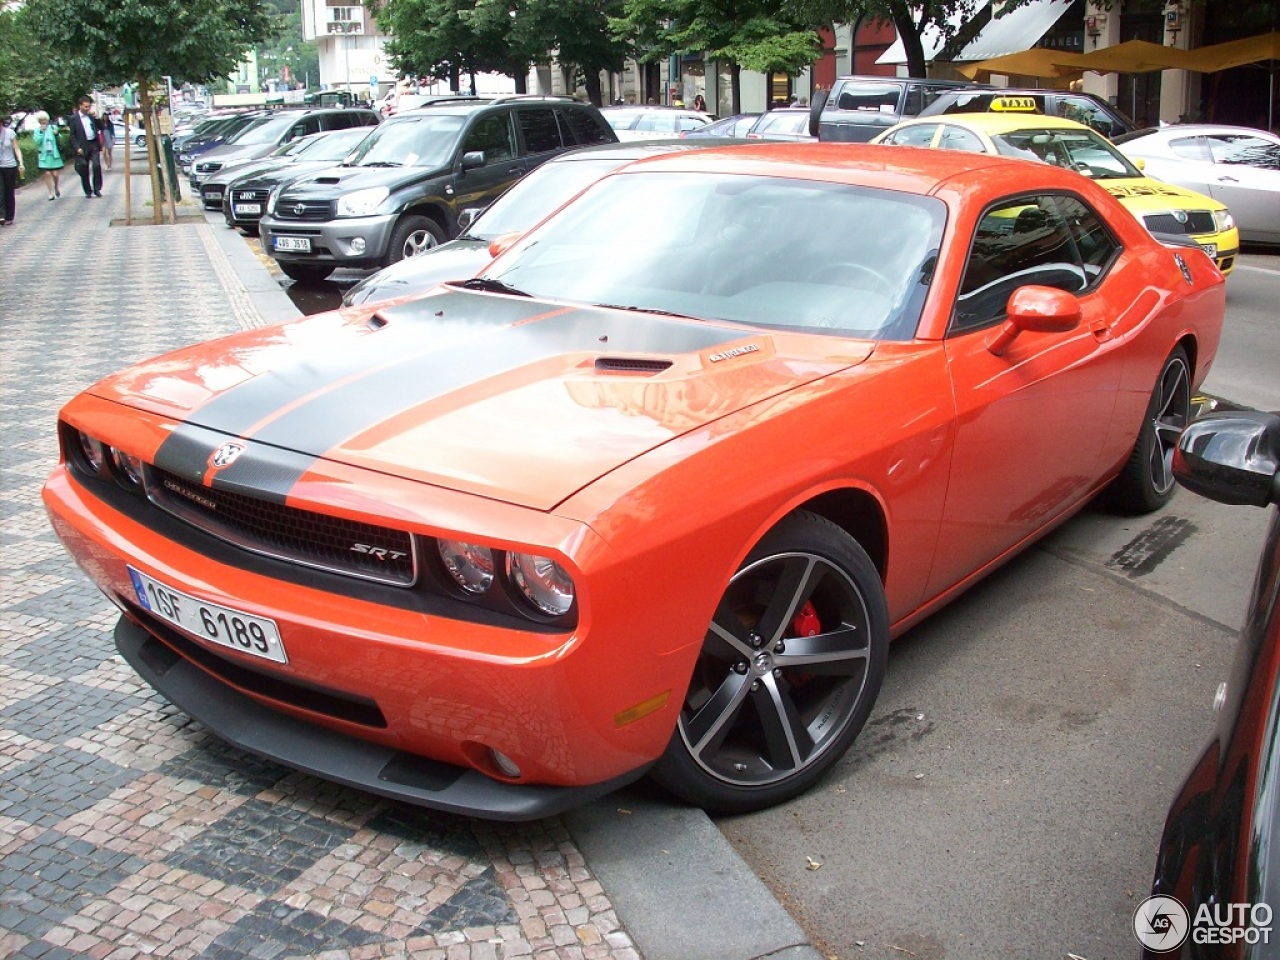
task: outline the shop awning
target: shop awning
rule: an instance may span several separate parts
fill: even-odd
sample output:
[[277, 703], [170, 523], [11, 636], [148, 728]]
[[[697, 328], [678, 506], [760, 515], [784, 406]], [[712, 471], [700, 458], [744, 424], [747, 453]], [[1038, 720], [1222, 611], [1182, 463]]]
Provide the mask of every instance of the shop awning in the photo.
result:
[[1138, 73], [1169, 69], [1190, 69], [1191, 55], [1189, 51], [1140, 40], [1131, 40], [1120, 44], [1101, 48], [1079, 56], [1073, 61], [1074, 65], [1082, 69], [1100, 73]]
[[1222, 43], [1200, 48], [1189, 52], [1190, 69], [1202, 72], [1213, 72], [1270, 60], [1280, 60], [1280, 33], [1273, 32], [1244, 39]]
[[1068, 77], [1078, 77], [1084, 69], [1072, 63], [1081, 56], [1072, 53], [1039, 48], [1034, 48], [1020, 52], [958, 66], [958, 72], [972, 80], [982, 73], [1057, 79]]
[[[1034, 0], [1004, 16], [992, 15], [990, 21], [974, 39], [968, 43], [956, 58], [956, 62], [984, 60], [1028, 50], [1043, 37], [1071, 5], [1071, 0]], [[939, 31], [927, 28], [922, 35], [922, 44], [926, 61], [932, 61], [946, 44]], [[900, 37], [876, 62], [880, 64], [900, 64], [906, 62], [905, 49]], [[983, 13], [989, 4], [982, 2], [968, 16], [951, 21], [953, 28], [958, 28], [963, 22]]]

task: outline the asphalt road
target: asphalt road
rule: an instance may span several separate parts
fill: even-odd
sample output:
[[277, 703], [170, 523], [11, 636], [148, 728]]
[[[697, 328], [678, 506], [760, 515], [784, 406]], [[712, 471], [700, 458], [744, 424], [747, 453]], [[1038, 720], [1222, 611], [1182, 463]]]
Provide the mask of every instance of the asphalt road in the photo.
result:
[[[1180, 491], [1168, 508], [1150, 517], [1130, 518], [1091, 508], [896, 643], [876, 710], [853, 750], [816, 790], [783, 807], [750, 816], [720, 819], [717, 825], [827, 956], [841, 960], [990, 960], [994, 958], [1137, 958], [1139, 948], [1130, 928], [1133, 911], [1149, 887], [1164, 811], [1213, 726], [1213, 693], [1227, 670], [1265, 528], [1263, 511], [1220, 506]], [[1275, 304], [1280, 297], [1280, 254], [1262, 250], [1244, 254], [1228, 288], [1228, 323], [1206, 392], [1244, 406], [1280, 409]], [[310, 290], [283, 283], [305, 313], [333, 308], [355, 274]]]
[[[723, 832], [789, 908], [823, 954], [842, 960], [990, 960], [994, 958], [1137, 958], [1139, 950], [1129, 925], [1136, 905], [1148, 890], [1166, 807], [1211, 731], [1213, 692], [1226, 673], [1264, 533], [1264, 511], [1214, 504], [1180, 490], [1166, 510], [1141, 519], [1088, 510], [896, 643], [876, 710], [852, 752], [816, 790], [777, 810], [717, 821]], [[1274, 305], [1280, 298], [1280, 253], [1246, 255], [1228, 287], [1228, 321], [1218, 362], [1206, 387], [1241, 405], [1280, 409], [1280, 342]]]

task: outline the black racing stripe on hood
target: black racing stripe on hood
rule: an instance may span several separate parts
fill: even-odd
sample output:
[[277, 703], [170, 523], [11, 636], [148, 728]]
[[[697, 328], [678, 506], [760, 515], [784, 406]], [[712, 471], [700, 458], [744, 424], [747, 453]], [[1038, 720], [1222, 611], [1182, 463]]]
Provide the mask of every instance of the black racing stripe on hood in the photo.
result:
[[650, 316], [639, 317], [599, 310], [578, 310], [495, 332], [491, 336], [454, 343], [425, 354], [411, 356], [395, 366], [371, 371], [369, 376], [353, 380], [294, 409], [255, 432], [252, 438], [277, 446], [322, 455], [326, 451], [405, 410], [515, 369], [575, 351], [615, 355], [635, 353], [665, 355], [704, 350], [743, 337], [743, 331], [714, 325], [664, 320]]
[[246, 442], [222, 433], [186, 423], [157, 450], [154, 466], [196, 483], [204, 483], [211, 468], [210, 460], [214, 452], [228, 442], [242, 443], [245, 449], [233, 463], [214, 472], [211, 485], [271, 502], [284, 503], [299, 478], [314, 462], [314, 457], [257, 443]]

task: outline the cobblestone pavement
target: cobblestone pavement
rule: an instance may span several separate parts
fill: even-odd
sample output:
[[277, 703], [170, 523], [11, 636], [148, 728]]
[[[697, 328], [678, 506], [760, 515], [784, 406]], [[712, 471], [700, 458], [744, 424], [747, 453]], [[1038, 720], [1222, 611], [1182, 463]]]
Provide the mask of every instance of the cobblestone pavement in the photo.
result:
[[123, 213], [123, 179], [118, 171], [106, 174], [105, 199], [85, 199], [74, 175], [62, 177], [62, 197], [50, 203], [38, 182], [19, 191], [17, 223], [0, 231], [0, 512], [0, 957], [186, 958], [413, 957], [422, 960], [486, 960], [513, 957], [566, 960], [639, 960], [633, 941], [560, 820], [499, 826], [425, 811], [321, 781], [229, 748], [153, 693], [117, 656], [110, 635], [116, 612], [69, 560], [51, 533], [39, 496], [40, 484], [56, 460], [55, 423], [59, 406], [96, 379], [135, 360], [263, 322], [206, 225], [111, 227], [110, 219]]

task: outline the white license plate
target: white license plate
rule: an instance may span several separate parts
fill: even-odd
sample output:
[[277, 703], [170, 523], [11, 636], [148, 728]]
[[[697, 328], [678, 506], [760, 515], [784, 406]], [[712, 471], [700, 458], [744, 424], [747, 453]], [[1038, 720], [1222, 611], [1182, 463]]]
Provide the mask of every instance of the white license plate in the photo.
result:
[[273, 245], [275, 250], [303, 252], [311, 252], [311, 242], [309, 238], [304, 238], [284, 237], [278, 236], [273, 238]]
[[238, 203], [233, 205], [234, 213], [238, 214], [247, 215], [251, 214], [260, 215], [262, 211], [260, 203]]
[[220, 191], [208, 191], [204, 193], [204, 198], [207, 200], [221, 200], [224, 194]]
[[1201, 246], [1205, 253], [1211, 258], [1216, 258], [1217, 254], [1217, 245], [1214, 243], [1202, 243]]
[[281, 663], [288, 662], [277, 626], [274, 621], [201, 600], [176, 590], [129, 567], [128, 571], [140, 605], [159, 618], [201, 639], [255, 656]]

